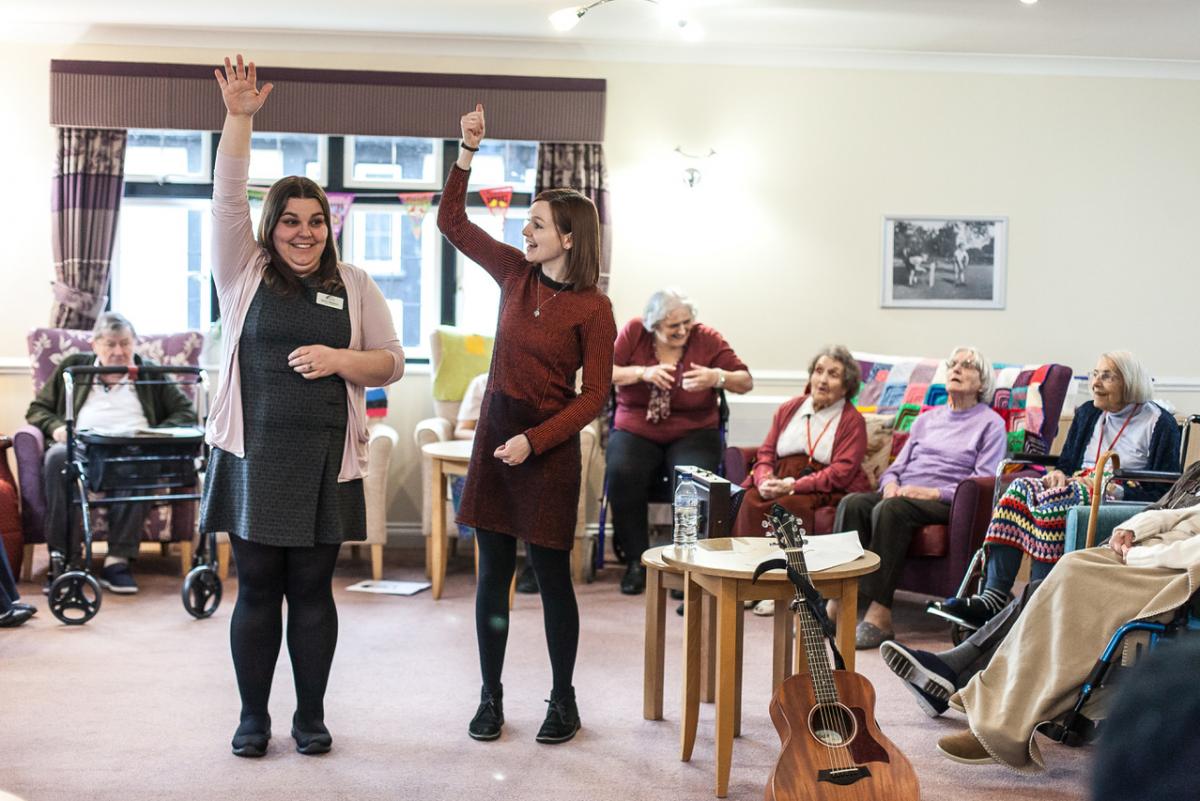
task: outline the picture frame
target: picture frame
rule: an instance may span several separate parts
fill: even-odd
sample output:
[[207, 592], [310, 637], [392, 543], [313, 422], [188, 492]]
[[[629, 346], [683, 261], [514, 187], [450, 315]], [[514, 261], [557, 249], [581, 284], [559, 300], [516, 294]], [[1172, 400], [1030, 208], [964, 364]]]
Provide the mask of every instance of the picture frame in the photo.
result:
[[882, 221], [881, 307], [890, 308], [1004, 309], [1006, 302], [1007, 237], [1008, 217], [994, 216], [886, 215]]

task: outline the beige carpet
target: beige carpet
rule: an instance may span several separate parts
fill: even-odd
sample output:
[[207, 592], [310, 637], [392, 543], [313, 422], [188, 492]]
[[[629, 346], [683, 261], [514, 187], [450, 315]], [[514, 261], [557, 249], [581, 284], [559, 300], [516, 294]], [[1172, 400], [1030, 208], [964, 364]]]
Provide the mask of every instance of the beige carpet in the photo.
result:
[[[238, 704], [228, 648], [228, 624], [237, 582], [227, 581], [225, 602], [212, 620], [194, 621], [182, 609], [173, 561], [143, 557], [137, 569], [143, 592], [133, 597], [106, 596], [100, 614], [84, 627], [65, 627], [49, 615], [37, 585], [21, 585], [26, 598], [42, 608], [37, 617], [19, 629], [0, 631], [0, 788], [30, 801], [163, 799], [273, 799], [456, 801], [466, 799], [649, 801], [714, 798], [713, 707], [703, 704], [697, 744], [690, 764], [678, 761], [680, 619], [669, 613], [665, 721], [642, 720], [642, 599], [619, 595], [615, 568], [581, 589], [582, 636], [576, 683], [584, 728], [574, 742], [550, 748], [532, 741], [544, 714], [550, 681], [538, 599], [519, 595], [513, 612], [505, 684], [507, 725], [499, 742], [475, 743], [465, 733], [476, 704], [479, 680], [473, 628], [473, 582], [467, 561], [453, 565], [443, 600], [434, 603], [427, 591], [408, 598], [345, 592], [343, 588], [367, 575], [368, 566], [345, 555], [335, 578], [342, 630], [327, 700], [327, 722], [335, 737], [334, 752], [317, 758], [298, 755], [288, 734], [294, 698], [286, 651], [280, 660], [271, 707], [275, 738], [265, 759], [247, 760], [230, 756], [228, 741], [237, 722]], [[946, 761], [934, 750], [937, 737], [962, 729], [964, 718], [952, 712], [935, 721], [926, 717], [874, 653], [860, 653], [859, 667], [879, 692], [877, 715], [882, 729], [912, 760], [927, 801], [988, 801], [992, 799], [1085, 799], [1091, 751], [1044, 744], [1050, 771], [1034, 778], [995, 767], [966, 767]], [[743, 728], [734, 746], [729, 799], [758, 799], [778, 752], [778, 739], [766, 713], [770, 686], [770, 620], [747, 615]], [[918, 647], [939, 648], [946, 632], [913, 601], [898, 603], [899, 626]], [[388, 579], [420, 578], [419, 553], [407, 553], [386, 568]]]

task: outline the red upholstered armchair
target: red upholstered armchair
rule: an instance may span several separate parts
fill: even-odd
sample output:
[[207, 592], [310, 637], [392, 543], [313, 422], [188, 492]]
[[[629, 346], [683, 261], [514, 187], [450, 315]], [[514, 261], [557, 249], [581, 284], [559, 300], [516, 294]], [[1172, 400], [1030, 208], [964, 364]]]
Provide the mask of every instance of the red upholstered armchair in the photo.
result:
[[[34, 426], [24, 425], [13, 434], [13, 449], [16, 455], [24, 536], [24, 579], [29, 581], [34, 545], [46, 542], [46, 502], [43, 481], [43, 459], [46, 447], [43, 433]], [[39, 391], [64, 356], [90, 350], [91, 332], [40, 327], [31, 331], [27, 338], [32, 370], [33, 393]], [[156, 506], [147, 515], [143, 531], [144, 542], [181, 542], [183, 572], [190, 568], [193, 535], [196, 525], [197, 504], [193, 501], [176, 501]], [[138, 336], [137, 348], [138, 355], [161, 364], [198, 366], [204, 338], [199, 332], [190, 331], [174, 334]], [[106, 510], [101, 506], [93, 510], [94, 533], [98, 539], [104, 539], [107, 529]]]
[[[854, 403], [867, 420], [869, 444], [863, 467], [874, 484], [899, 449], [916, 414], [945, 402], [944, 386], [938, 381], [943, 372], [939, 361], [857, 354], [865, 383]], [[956, 594], [975, 552], [980, 548], [991, 516], [996, 477], [966, 479], [958, 485], [952, 501], [949, 524], [922, 527], [913, 538], [898, 587], [913, 592], [944, 597]], [[1051, 364], [1020, 367], [997, 367], [997, 385], [990, 405], [1006, 420], [1010, 453], [1045, 453], [1057, 434], [1059, 418], [1071, 377], [1069, 366]], [[740, 484], [753, 465], [756, 448], [727, 448], [725, 455], [726, 479]], [[832, 533], [836, 507], [817, 508], [814, 520], [804, 522], [811, 533]]]

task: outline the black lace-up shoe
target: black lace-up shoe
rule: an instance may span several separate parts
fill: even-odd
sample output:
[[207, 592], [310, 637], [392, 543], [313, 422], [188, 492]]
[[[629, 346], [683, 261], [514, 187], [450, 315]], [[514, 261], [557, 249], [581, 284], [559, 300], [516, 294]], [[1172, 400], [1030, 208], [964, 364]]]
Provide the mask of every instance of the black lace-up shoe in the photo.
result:
[[483, 741], [489, 741], [499, 739], [504, 721], [501, 688], [494, 693], [489, 693], [486, 689], [481, 691], [481, 702], [468, 728], [469, 736], [476, 740]]
[[572, 739], [580, 729], [581, 724], [573, 687], [570, 691], [560, 696], [552, 691], [551, 698], [547, 701], [549, 705], [546, 717], [535, 739], [538, 743], [555, 744], [566, 742]]

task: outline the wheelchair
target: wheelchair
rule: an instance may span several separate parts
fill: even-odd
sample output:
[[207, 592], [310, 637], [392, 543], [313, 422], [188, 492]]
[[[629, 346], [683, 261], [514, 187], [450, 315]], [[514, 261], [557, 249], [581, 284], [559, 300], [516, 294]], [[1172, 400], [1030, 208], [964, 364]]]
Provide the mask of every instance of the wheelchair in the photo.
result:
[[[1135, 482], [1139, 484], [1173, 484], [1180, 476], [1181, 472], [1171, 472], [1121, 469], [1119, 456], [1110, 450], [1102, 455], [1092, 476], [1091, 510], [1085, 544], [1075, 547], [1092, 547], [1095, 543], [1098, 512], [1109, 482]], [[1058, 455], [1021, 454], [1004, 459], [997, 469], [992, 509], [997, 509], [1001, 497], [1015, 478], [1023, 477], [1030, 468], [1050, 468], [1057, 464]], [[927, 603], [926, 612], [949, 622], [952, 642], [957, 645], [981, 626], [946, 609], [943, 601], [935, 600]], [[981, 546], [973, 555], [963, 579], [954, 597], [963, 599], [982, 590], [986, 569], [986, 546]], [[1200, 413], [1186, 418], [1181, 445], [1181, 463], [1188, 453], [1190, 437], [1193, 427], [1200, 423]], [[1105, 507], [1126, 507], [1134, 511], [1140, 510], [1145, 503], [1118, 500], [1105, 503]], [[1069, 542], [1067, 550], [1073, 549]]]
[[[77, 381], [93, 382], [100, 374], [125, 374], [130, 383], [174, 383], [198, 385], [202, 424], [207, 417], [208, 379], [203, 368], [166, 366], [116, 367], [76, 366], [64, 371], [67, 460], [61, 478], [67, 485], [67, 552], [51, 551], [48, 608], [64, 625], [84, 625], [98, 613], [104, 596], [99, 582], [91, 571], [93, 536], [92, 509], [97, 506], [139, 502], [159, 503], [176, 500], [200, 501], [199, 489], [208, 455], [202, 428], [164, 431], [164, 435], [110, 435], [75, 429], [74, 394]], [[183, 606], [196, 619], [210, 617], [220, 605], [223, 590], [217, 570], [215, 532], [202, 536], [181, 591]], [[82, 540], [74, 535], [73, 510], [79, 506]], [[179, 381], [171, 376], [192, 376], [191, 381]], [[97, 498], [91, 493], [121, 493]]]

